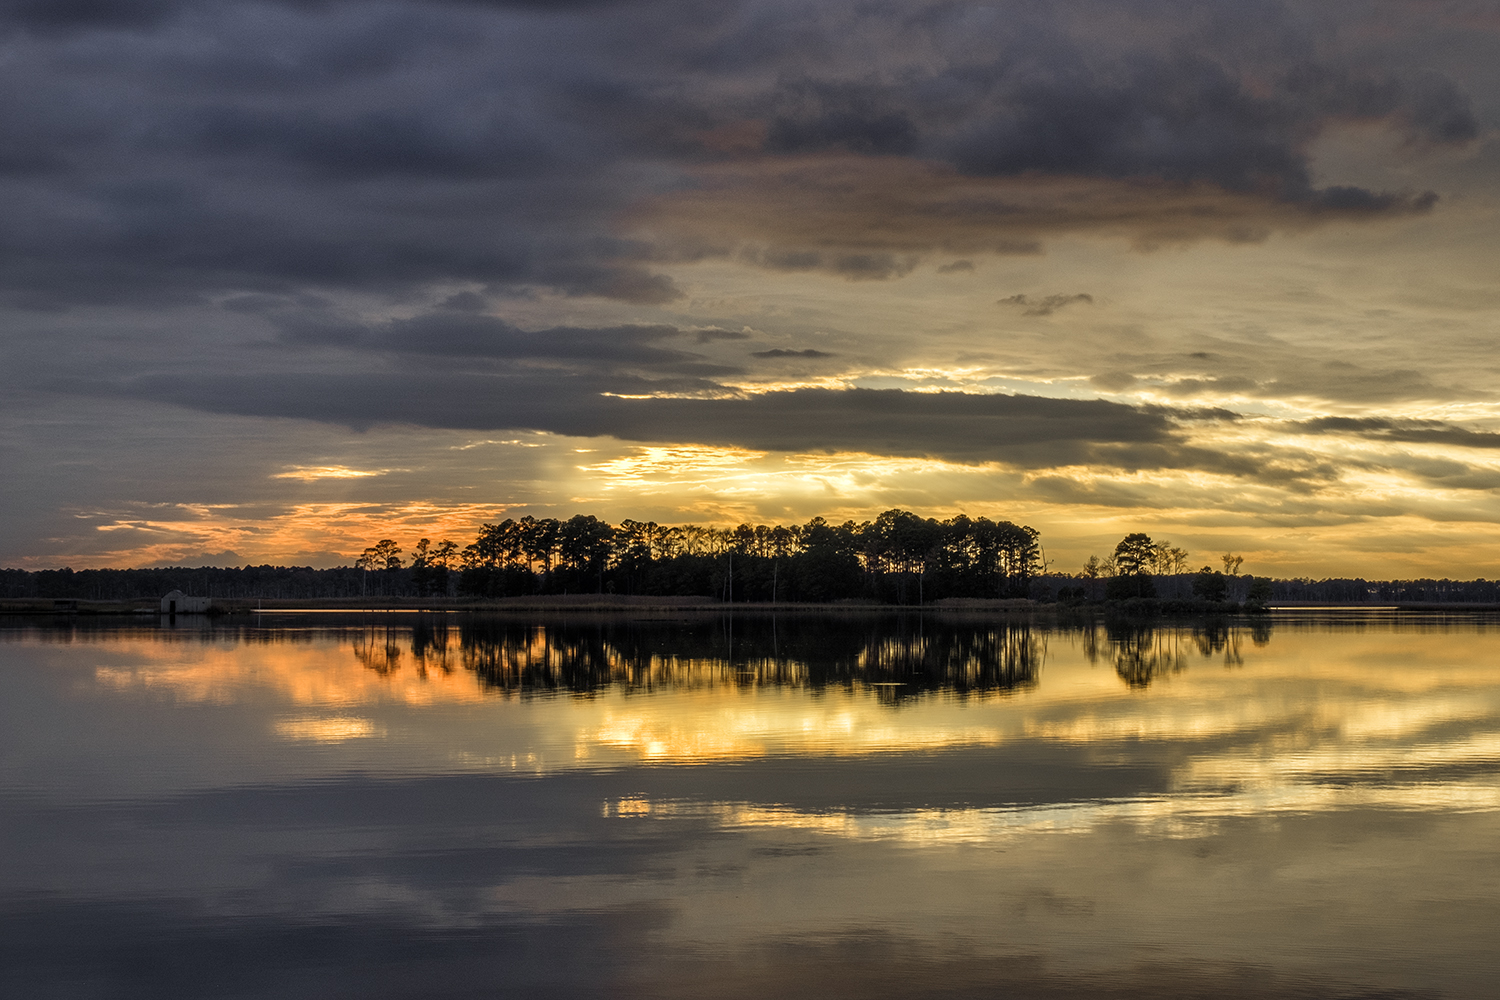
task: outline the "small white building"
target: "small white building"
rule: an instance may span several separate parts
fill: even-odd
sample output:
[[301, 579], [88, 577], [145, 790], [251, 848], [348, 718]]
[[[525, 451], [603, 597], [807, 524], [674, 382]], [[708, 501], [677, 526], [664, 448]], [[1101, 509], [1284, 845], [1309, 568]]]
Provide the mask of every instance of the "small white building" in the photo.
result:
[[192, 597], [179, 590], [173, 590], [161, 598], [161, 613], [168, 614], [191, 613], [204, 613], [210, 609], [211, 599], [206, 597]]

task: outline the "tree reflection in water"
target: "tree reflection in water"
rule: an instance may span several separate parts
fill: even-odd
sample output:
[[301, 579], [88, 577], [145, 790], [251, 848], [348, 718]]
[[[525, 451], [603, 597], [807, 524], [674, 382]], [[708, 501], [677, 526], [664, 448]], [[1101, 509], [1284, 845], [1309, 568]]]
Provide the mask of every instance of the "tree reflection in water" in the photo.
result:
[[449, 622], [447, 616], [432, 618], [423, 615], [412, 627], [411, 648], [418, 675], [425, 680], [432, 669], [445, 674], [451, 674], [454, 669], [454, 659], [449, 640]]
[[472, 617], [450, 625], [448, 618], [423, 619], [408, 628], [377, 628], [358, 633], [353, 644], [358, 662], [384, 676], [401, 669], [404, 639], [421, 678], [431, 671], [471, 670], [484, 690], [500, 695], [525, 697], [552, 692], [587, 694], [609, 686], [640, 693], [664, 688], [757, 687], [780, 686], [816, 689], [874, 687], [883, 701], [894, 703], [926, 692], [1005, 693], [1035, 686], [1046, 655], [1046, 637], [1028, 622], [945, 620], [935, 616], [722, 616], [687, 619], [570, 618], [544, 622]]
[[1243, 667], [1242, 644], [1247, 637], [1258, 648], [1270, 641], [1270, 622], [1258, 621], [1247, 627], [1222, 621], [1210, 621], [1188, 625], [1159, 625], [1136, 622], [1107, 622], [1103, 630], [1104, 646], [1100, 645], [1100, 629], [1085, 628], [1083, 648], [1091, 664], [1108, 658], [1123, 681], [1131, 688], [1143, 689], [1160, 678], [1180, 672], [1189, 666], [1195, 652], [1200, 660], [1220, 659], [1225, 668]]
[[361, 664], [383, 676], [391, 675], [400, 669], [403, 652], [400, 643], [402, 629], [393, 629], [388, 625], [382, 628], [368, 628], [356, 634], [353, 643], [353, 653]]
[[356, 659], [365, 667], [383, 676], [394, 674], [401, 669], [404, 656], [409, 650], [417, 675], [425, 681], [433, 670], [448, 675], [455, 669], [455, 643], [450, 641], [450, 626], [447, 616], [421, 616], [409, 626], [387, 614], [374, 619], [379, 623], [364, 626], [354, 632], [351, 645]]

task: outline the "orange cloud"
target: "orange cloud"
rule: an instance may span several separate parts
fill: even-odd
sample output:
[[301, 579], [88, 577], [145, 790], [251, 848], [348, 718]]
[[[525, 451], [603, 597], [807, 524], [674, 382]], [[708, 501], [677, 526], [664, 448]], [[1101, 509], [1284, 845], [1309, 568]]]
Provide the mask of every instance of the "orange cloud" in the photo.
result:
[[420, 500], [401, 503], [302, 503], [268, 514], [262, 508], [236, 505], [157, 505], [137, 514], [94, 514], [104, 519], [94, 530], [118, 537], [115, 545], [90, 556], [50, 555], [39, 561], [50, 565], [64, 560], [77, 568], [145, 566], [197, 561], [207, 555], [231, 554], [250, 563], [296, 561], [298, 555], [347, 555], [350, 560], [379, 538], [393, 538], [407, 548], [420, 537], [450, 538], [462, 544], [473, 537], [482, 522], [502, 517], [507, 506], [490, 504], [450, 504]]

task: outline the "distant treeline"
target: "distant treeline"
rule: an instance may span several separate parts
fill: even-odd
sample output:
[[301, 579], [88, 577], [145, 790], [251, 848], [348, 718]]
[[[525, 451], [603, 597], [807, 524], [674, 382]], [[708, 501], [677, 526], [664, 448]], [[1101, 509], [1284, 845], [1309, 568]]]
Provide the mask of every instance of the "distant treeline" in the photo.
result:
[[586, 514], [564, 520], [527, 517], [483, 525], [471, 544], [419, 539], [409, 555], [391, 538], [374, 543], [349, 567], [326, 569], [274, 566], [26, 571], [0, 568], [0, 598], [153, 601], [171, 590], [224, 599], [294, 599], [439, 596], [490, 597], [597, 593], [643, 596], [703, 596], [731, 602], [828, 602], [862, 599], [907, 606], [947, 598], [1028, 598], [1076, 603], [1141, 596], [1171, 600], [1355, 602], [1500, 602], [1500, 581], [1312, 579], [1273, 580], [1238, 574], [1239, 556], [1222, 556], [1227, 572], [1182, 573], [1188, 553], [1138, 533], [1127, 536], [1106, 560], [1091, 558], [1081, 574], [1044, 573], [1038, 531], [1024, 525], [961, 515], [942, 521], [892, 509], [872, 521], [833, 524], [820, 517], [801, 525], [743, 525], [727, 529], [626, 520], [615, 526]]
[[898, 604], [918, 603], [944, 597], [1027, 597], [1041, 564], [1038, 534], [1033, 528], [961, 515], [945, 521], [925, 519], [907, 511], [890, 510], [873, 521], [833, 524], [820, 517], [798, 526], [743, 525], [730, 529], [662, 525], [626, 520], [616, 527], [583, 514], [564, 521], [524, 518], [483, 525], [476, 541], [461, 551], [460, 593], [488, 596], [518, 596], [537, 593], [613, 593], [650, 596], [703, 595], [730, 601], [822, 602], [863, 598]]
[[1395, 602], [1469, 602], [1500, 603], [1500, 581], [1480, 579], [1470, 581], [1422, 579], [1386, 581], [1335, 578], [1316, 581], [1305, 579], [1272, 580], [1272, 595], [1274, 600], [1293, 601], [1390, 603]]
[[211, 597], [284, 599], [446, 595], [486, 597], [597, 593], [652, 596], [705, 596], [733, 602], [827, 602], [854, 598], [912, 605], [947, 597], [1011, 598], [1031, 596], [1042, 562], [1037, 530], [1014, 523], [959, 515], [944, 522], [893, 509], [870, 521], [835, 525], [820, 517], [798, 526], [743, 525], [727, 529], [659, 524], [626, 520], [617, 526], [583, 514], [564, 520], [526, 517], [483, 525], [474, 541], [462, 548], [452, 541], [418, 540], [408, 560], [396, 541], [384, 538], [366, 550], [352, 566], [318, 571], [309, 567], [179, 568], [124, 570], [0, 570], [0, 597], [100, 600], [153, 599], [173, 589]]
[[[1305, 578], [1283, 579], [1240, 575], [1226, 578], [1224, 600], [1239, 604], [1249, 599], [1251, 589], [1259, 585], [1268, 589], [1263, 598], [1271, 602], [1381, 603], [1500, 603], [1500, 581], [1481, 579], [1468, 581], [1444, 579], [1368, 580], [1361, 578], [1331, 578], [1320, 580]], [[1037, 577], [1037, 597], [1066, 600], [1071, 592], [1081, 590], [1086, 600], [1108, 599], [1110, 578], [1091, 580], [1081, 574], [1076, 577], [1049, 575]], [[1187, 600], [1200, 595], [1193, 587], [1201, 580], [1201, 573], [1152, 575], [1155, 597], [1168, 600]]]
[[181, 567], [137, 569], [40, 570], [0, 569], [0, 597], [28, 599], [71, 599], [91, 601], [154, 600], [175, 589], [189, 594], [222, 598], [278, 599], [345, 598], [360, 596], [362, 571], [348, 567], [321, 569], [264, 565], [239, 568], [191, 568]]

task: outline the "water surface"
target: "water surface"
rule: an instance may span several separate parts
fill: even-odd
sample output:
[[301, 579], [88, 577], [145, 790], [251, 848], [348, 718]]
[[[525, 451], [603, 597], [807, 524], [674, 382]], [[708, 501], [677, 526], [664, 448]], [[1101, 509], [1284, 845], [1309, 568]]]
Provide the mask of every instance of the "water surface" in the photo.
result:
[[1309, 615], [1191, 625], [1039, 624], [974, 616], [804, 615], [504, 619], [441, 615], [264, 615], [223, 625], [187, 618], [126, 624], [8, 623], [0, 643], [0, 988], [14, 996], [966, 996], [1495, 996], [1500, 907], [1500, 625], [1486, 618]]

